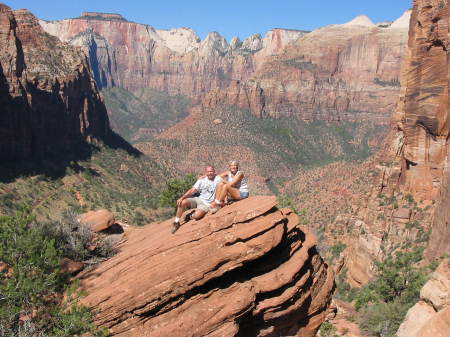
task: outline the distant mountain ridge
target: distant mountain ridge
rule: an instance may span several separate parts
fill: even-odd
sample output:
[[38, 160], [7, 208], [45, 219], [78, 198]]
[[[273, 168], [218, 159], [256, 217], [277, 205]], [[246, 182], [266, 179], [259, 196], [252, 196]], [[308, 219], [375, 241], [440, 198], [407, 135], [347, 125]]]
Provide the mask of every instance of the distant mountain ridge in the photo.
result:
[[[265, 37], [255, 34], [242, 41], [236, 37], [229, 42], [217, 32], [210, 33], [202, 41], [191, 28], [179, 28], [168, 30], [160, 30], [148, 25], [112, 19], [108, 20], [83, 17], [51, 22], [39, 21], [49, 34], [58, 36], [61, 40], [82, 47], [88, 55], [98, 85], [102, 88], [117, 86], [133, 91], [145, 88], [151, 88], [166, 92], [170, 95], [182, 94], [191, 98], [194, 104], [199, 103], [208, 93], [220, 91], [210, 100], [211, 104], [231, 103], [222, 97], [230, 90], [235, 90], [235, 82], [240, 81], [244, 95], [253, 96], [245, 88], [256, 87], [259, 92], [255, 98], [264, 101], [261, 111], [253, 111], [255, 115], [262, 117], [288, 116], [308, 120], [354, 120], [360, 118], [370, 118], [386, 124], [394, 108], [399, 89], [400, 68], [406, 48], [408, 27], [404, 24], [409, 17], [410, 11], [391, 24], [377, 26], [368, 19], [357, 19], [343, 25], [332, 25], [310, 32], [277, 28], [267, 32]], [[251, 108], [252, 103], [241, 104], [241, 108]]]

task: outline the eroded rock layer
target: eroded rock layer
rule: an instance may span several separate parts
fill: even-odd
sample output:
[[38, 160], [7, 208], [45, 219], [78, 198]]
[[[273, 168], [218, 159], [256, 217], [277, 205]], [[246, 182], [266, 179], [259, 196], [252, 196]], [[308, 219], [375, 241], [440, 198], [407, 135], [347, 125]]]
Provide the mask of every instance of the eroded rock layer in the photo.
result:
[[147, 25], [95, 16], [84, 16], [80, 18], [40, 23], [47, 32], [75, 45], [83, 46], [89, 56], [97, 83], [102, 87], [119, 86], [132, 90], [149, 87], [175, 94], [185, 94], [198, 103], [206, 94], [210, 93], [203, 103], [206, 107], [213, 108], [220, 105], [237, 105], [241, 108], [250, 109], [256, 116], [267, 117], [292, 116], [307, 120], [325, 120], [329, 121], [373, 119], [381, 123], [386, 123], [394, 109], [398, 97], [400, 66], [406, 49], [409, 12], [390, 25], [375, 25], [366, 17], [360, 17], [345, 24], [328, 26], [309, 33], [302, 31], [277, 28], [268, 32], [263, 39], [258, 33], [242, 41], [235, 37], [229, 43], [215, 31], [202, 40], [190, 29], [159, 30]]
[[69, 45], [61, 43], [58, 39], [44, 32], [36, 18], [26, 10], [13, 11], [7, 6], [0, 4], [0, 133], [0, 160], [10, 160], [36, 158], [42, 158], [68, 152], [74, 152], [77, 146], [95, 137], [105, 137], [110, 130], [106, 109], [91, 77], [88, 62], [82, 51]]
[[350, 220], [349, 225], [353, 227], [353, 236], [350, 240], [347, 252], [347, 262], [349, 273], [349, 281], [354, 285], [360, 285], [368, 281], [371, 273], [371, 262], [396, 249], [423, 245], [427, 247], [426, 256], [430, 259], [448, 254], [450, 247], [450, 168], [449, 164], [450, 146], [449, 138], [450, 134], [449, 71], [450, 67], [449, 40], [450, 3], [446, 1], [430, 0], [415, 0], [410, 25], [408, 54], [403, 73], [401, 95], [397, 111], [394, 115], [391, 132], [388, 138], [382, 160], [379, 166], [380, 178], [367, 203], [361, 210], [355, 219]]
[[316, 237], [299, 224], [298, 216], [287, 209], [277, 209], [274, 197], [253, 197], [223, 208], [214, 215], [209, 215], [199, 221], [191, 221], [185, 224], [174, 234], [170, 233], [170, 221], [152, 224], [128, 232], [118, 254], [81, 277], [81, 285], [89, 294], [82, 302], [99, 310], [95, 322], [109, 328], [113, 335], [124, 336], [278, 336], [282, 335], [312, 337], [325, 318], [334, 285], [333, 273], [325, 265], [315, 249]]

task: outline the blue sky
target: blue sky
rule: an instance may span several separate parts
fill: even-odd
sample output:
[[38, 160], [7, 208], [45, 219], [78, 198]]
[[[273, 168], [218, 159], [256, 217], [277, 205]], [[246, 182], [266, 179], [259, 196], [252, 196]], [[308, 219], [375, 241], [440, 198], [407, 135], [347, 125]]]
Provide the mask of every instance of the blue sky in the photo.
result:
[[238, 36], [242, 39], [252, 34], [259, 33], [264, 36], [265, 32], [276, 27], [295, 29], [312, 30], [329, 24], [346, 22], [361, 14], [365, 14], [375, 22], [392, 21], [399, 17], [403, 12], [412, 7], [412, 0], [316, 0], [229, 0], [225, 1], [211, 0], [200, 0], [182, 1], [178, 0], [162, 1], [145, 0], [141, 1], [127, 0], [123, 1], [103, 0], [62, 0], [58, 1], [42, 0], [3, 0], [6, 4], [14, 9], [27, 8], [38, 17], [47, 20], [57, 20], [79, 16], [82, 11], [93, 11], [119, 13], [131, 21], [148, 24], [160, 29], [165, 29], [181, 27], [190, 27], [203, 39], [209, 31], [217, 31], [229, 40], [234, 36]]

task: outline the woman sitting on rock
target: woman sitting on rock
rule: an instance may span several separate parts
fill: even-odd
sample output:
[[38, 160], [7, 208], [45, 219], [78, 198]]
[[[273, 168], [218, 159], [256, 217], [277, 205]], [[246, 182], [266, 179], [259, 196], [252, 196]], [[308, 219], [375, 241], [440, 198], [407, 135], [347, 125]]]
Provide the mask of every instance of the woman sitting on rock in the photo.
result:
[[217, 209], [224, 206], [225, 202], [225, 198], [228, 197], [228, 201], [232, 200], [236, 201], [244, 199], [249, 196], [248, 180], [245, 176], [243, 172], [239, 170], [239, 164], [237, 160], [233, 160], [229, 162], [229, 170], [224, 172], [219, 175], [224, 181], [217, 186], [216, 195], [215, 201], [211, 205], [211, 207]]

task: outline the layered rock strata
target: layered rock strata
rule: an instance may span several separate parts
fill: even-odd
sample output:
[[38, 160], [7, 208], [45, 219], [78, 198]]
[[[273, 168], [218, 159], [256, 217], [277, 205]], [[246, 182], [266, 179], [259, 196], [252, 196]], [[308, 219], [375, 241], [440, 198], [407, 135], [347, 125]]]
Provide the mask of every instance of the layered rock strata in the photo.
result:
[[420, 295], [420, 301], [409, 310], [397, 333], [398, 337], [447, 337], [450, 330], [450, 260], [446, 259], [441, 264], [421, 290]]
[[447, 254], [450, 248], [450, 201], [449, 138], [450, 134], [449, 83], [449, 37], [450, 3], [443, 1], [425, 1], [417, 0], [414, 4], [410, 25], [408, 54], [403, 73], [401, 95], [397, 110], [393, 118], [392, 129], [387, 141], [381, 164], [379, 165], [380, 179], [374, 187], [366, 205], [362, 208], [357, 217], [348, 223], [353, 226], [353, 234], [347, 254], [347, 261], [350, 282], [354, 285], [364, 284], [371, 275], [371, 262], [398, 248], [411, 247], [411, 243], [418, 245], [424, 244], [427, 248], [425, 256], [431, 259]]
[[314, 31], [286, 45], [278, 56], [269, 56], [262, 51], [254, 55], [261, 66], [245, 81], [239, 79], [231, 84], [226, 90], [215, 90], [208, 95], [203, 104], [208, 107], [224, 105], [234, 105], [251, 110], [255, 115], [275, 117], [292, 116], [307, 120], [325, 120], [329, 121], [350, 120], [375, 120], [380, 123], [386, 123], [394, 110], [399, 91], [399, 82], [400, 68], [406, 48], [408, 26], [405, 22], [405, 18], [409, 18], [409, 11], [387, 28], [377, 27], [366, 17], [359, 17], [346, 24], [327, 26]]
[[34, 16], [26, 10], [13, 11], [7, 6], [0, 4], [0, 103], [1, 107], [0, 120], [0, 160], [11, 160], [48, 157], [74, 151], [78, 146], [94, 137], [101, 138], [106, 136], [110, 130], [106, 109], [91, 77], [88, 60], [78, 48], [62, 43], [56, 38], [45, 33]]
[[325, 318], [334, 285], [333, 274], [322, 261], [315, 248], [316, 238], [305, 228], [299, 225], [298, 216], [287, 209], [277, 209], [274, 197], [253, 197], [223, 208], [214, 215], [208, 215], [200, 221], [191, 221], [185, 224], [174, 234], [170, 234], [170, 221], [149, 225], [128, 231], [119, 254], [81, 276], [81, 286], [89, 294], [81, 301], [99, 311], [95, 322], [109, 328], [112, 335], [123, 336], [301, 336], [314, 336], [318, 328]]
[[100, 19], [89, 17], [40, 23], [47, 32], [75, 45], [82, 46], [89, 55], [97, 83], [102, 87], [120, 86], [132, 90], [147, 87], [155, 88], [173, 94], [185, 94], [197, 102], [210, 92], [203, 105], [212, 108], [222, 105], [234, 105], [251, 110], [255, 115], [272, 117], [293, 116], [307, 120], [319, 119], [328, 121], [373, 119], [384, 124], [394, 109], [399, 89], [400, 64], [406, 48], [409, 12], [392, 24], [377, 26], [366, 17], [358, 18], [346, 24], [328, 26], [309, 33], [302, 31], [277, 28], [268, 32], [264, 38], [257, 34], [242, 41], [235, 37], [229, 43], [217, 33], [212, 32], [203, 41], [190, 29], [157, 30], [150, 26], [125, 21]]

